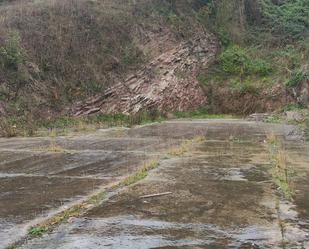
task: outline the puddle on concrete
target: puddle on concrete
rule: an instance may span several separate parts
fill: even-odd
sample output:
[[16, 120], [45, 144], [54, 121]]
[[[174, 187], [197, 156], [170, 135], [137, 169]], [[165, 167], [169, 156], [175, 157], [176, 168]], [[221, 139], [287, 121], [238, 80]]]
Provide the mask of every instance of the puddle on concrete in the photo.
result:
[[[143, 219], [139, 217], [129, 216], [123, 216], [106, 219], [75, 219], [73, 224], [66, 224], [61, 226], [58, 230], [58, 234], [53, 234], [45, 236], [41, 239], [31, 241], [25, 248], [89, 248], [128, 248], [133, 249], [156, 248], [210, 248], [214, 249], [237, 248], [273, 248], [272, 246], [278, 243], [278, 238], [281, 236], [273, 231], [279, 231], [274, 227], [253, 226], [241, 229], [225, 229], [212, 225], [192, 223], [180, 223]], [[67, 234], [63, 237], [59, 234]], [[255, 243], [258, 242], [260, 246]]]

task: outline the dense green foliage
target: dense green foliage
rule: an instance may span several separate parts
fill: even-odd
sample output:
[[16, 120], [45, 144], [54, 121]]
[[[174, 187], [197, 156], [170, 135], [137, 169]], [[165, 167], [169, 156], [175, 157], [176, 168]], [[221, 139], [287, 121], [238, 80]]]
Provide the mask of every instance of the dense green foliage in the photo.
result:
[[[309, 51], [309, 0], [246, 0], [242, 1], [232, 0], [209, 0], [197, 17], [211, 30], [216, 34], [222, 48], [214, 65], [198, 78], [205, 91], [209, 101], [209, 109], [215, 112], [230, 112], [249, 113], [253, 111], [265, 112], [278, 108], [286, 101], [297, 101], [295, 97], [295, 89], [289, 90], [301, 85], [307, 75]], [[288, 98], [285, 96], [293, 96]]]
[[219, 58], [220, 65], [226, 73], [242, 75], [253, 75], [266, 76], [270, 74], [272, 70], [271, 66], [265, 61], [261, 59], [255, 59], [255, 60], [251, 58], [246, 50], [241, 48], [240, 46], [235, 45], [229, 47], [222, 52]]
[[276, 35], [283, 36], [287, 38], [299, 39], [304, 37], [308, 35], [309, 29], [309, 1], [305, 0], [290, 0], [280, 1], [262, 0], [262, 13], [266, 27], [272, 32]]

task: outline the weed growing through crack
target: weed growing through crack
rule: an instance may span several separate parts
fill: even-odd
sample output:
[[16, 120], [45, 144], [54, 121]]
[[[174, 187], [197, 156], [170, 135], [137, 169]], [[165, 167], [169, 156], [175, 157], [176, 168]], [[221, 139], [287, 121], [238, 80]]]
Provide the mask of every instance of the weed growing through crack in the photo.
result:
[[180, 156], [184, 155], [187, 151], [188, 152], [190, 145], [194, 142], [190, 140], [187, 140], [183, 142], [178, 146], [172, 147], [173, 148], [169, 149], [168, 154], [171, 156]]
[[287, 159], [286, 152], [283, 147], [282, 144], [274, 134], [269, 134], [267, 137], [266, 142], [267, 142], [270, 153], [271, 164], [271, 168], [269, 171], [271, 175], [273, 183], [274, 183], [286, 199], [291, 200], [293, 197], [293, 192], [290, 180], [291, 171], [288, 167], [287, 163]]
[[34, 149], [41, 152], [54, 153], [68, 153], [70, 152], [59, 145], [57, 144], [56, 139], [57, 134], [52, 130], [49, 134], [50, 140], [50, 141], [49, 145], [45, 147], [43, 146], [36, 149]]
[[96, 204], [103, 199], [105, 194], [104, 192], [101, 192], [97, 194], [90, 197], [87, 201], [89, 204], [93, 204], [94, 206]]
[[50, 230], [53, 227], [62, 222], [67, 220], [71, 217], [75, 217], [80, 215], [83, 205], [81, 204], [77, 204], [66, 210], [54, 216], [42, 223], [37, 225], [38, 226], [33, 227], [29, 230], [28, 234], [30, 238], [39, 237]]
[[65, 151], [61, 146], [57, 145], [55, 141], [53, 139], [50, 144], [46, 149], [47, 152], [56, 153], [61, 153]]
[[135, 183], [140, 180], [144, 179], [148, 174], [149, 171], [157, 167], [158, 165], [158, 161], [149, 161], [151, 162], [146, 162], [136, 173], [127, 177], [123, 180], [123, 184], [127, 186], [131, 185]]
[[44, 227], [39, 226], [37, 227], [30, 228], [32, 229], [29, 231], [29, 235], [32, 237], [36, 237], [40, 236], [48, 230]]
[[193, 143], [201, 143], [205, 141], [206, 140], [205, 136], [195, 136], [194, 138], [190, 140], [186, 140], [182, 142], [179, 146], [172, 147], [168, 152], [168, 155], [173, 156], [181, 156], [188, 152]]

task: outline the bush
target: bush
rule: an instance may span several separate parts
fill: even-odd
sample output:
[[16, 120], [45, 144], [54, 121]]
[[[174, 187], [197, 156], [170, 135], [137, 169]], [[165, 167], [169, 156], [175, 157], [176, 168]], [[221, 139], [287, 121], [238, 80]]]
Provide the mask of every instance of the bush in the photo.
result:
[[220, 55], [219, 60], [221, 67], [226, 73], [244, 75], [252, 75], [265, 76], [269, 75], [272, 71], [270, 64], [260, 59], [255, 60], [251, 59], [247, 51], [239, 46], [235, 45], [229, 47]]
[[300, 70], [294, 70], [292, 73], [291, 78], [284, 83], [286, 88], [291, 88], [295, 87], [302, 82], [305, 78], [306, 77], [309, 75], [309, 72], [304, 72]]
[[221, 67], [225, 72], [233, 74], [243, 74], [246, 69], [248, 66], [249, 59], [248, 55], [245, 50], [240, 47], [236, 45], [228, 47], [220, 56], [219, 59]]
[[17, 71], [20, 64], [24, 63], [24, 52], [21, 46], [20, 42], [21, 40], [19, 34], [16, 32], [14, 32], [9, 35], [9, 37], [5, 42], [5, 43], [4, 47], [0, 47], [0, 65], [2, 68], [2, 70], [12, 70]]
[[266, 76], [270, 74], [273, 70], [270, 64], [261, 59], [257, 59], [257, 60], [251, 62], [248, 69], [250, 74], [253, 74], [261, 76]]
[[225, 47], [229, 46], [231, 44], [231, 40], [230, 36], [228, 32], [222, 29], [220, 29], [217, 33], [218, 38], [222, 46]]

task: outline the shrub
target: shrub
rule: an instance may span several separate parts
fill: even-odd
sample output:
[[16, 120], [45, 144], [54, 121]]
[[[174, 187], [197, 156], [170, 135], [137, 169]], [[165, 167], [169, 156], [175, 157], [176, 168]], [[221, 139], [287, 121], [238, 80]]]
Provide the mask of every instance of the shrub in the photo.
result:
[[24, 52], [22, 48], [20, 42], [21, 40], [18, 32], [12, 32], [9, 36], [9, 37], [5, 42], [5, 46], [0, 48], [0, 64], [3, 70], [7, 69], [17, 71], [20, 64], [24, 63]]
[[302, 82], [305, 78], [306, 77], [309, 75], [309, 72], [304, 72], [300, 70], [294, 70], [292, 73], [291, 78], [285, 82], [285, 87], [287, 88], [291, 88], [295, 87]]
[[269, 75], [272, 71], [270, 64], [260, 59], [255, 60], [251, 59], [247, 51], [239, 46], [235, 45], [229, 47], [220, 55], [219, 60], [221, 67], [226, 73], [244, 75], [253, 75], [264, 76]]
[[140, 56], [141, 58], [141, 53], [137, 47], [136, 47], [133, 43], [126, 46], [122, 49], [122, 54], [121, 61], [122, 65], [126, 67], [126, 66], [130, 66], [138, 64], [138, 63], [141, 62]]
[[223, 70], [228, 73], [235, 74], [243, 74], [243, 73], [248, 65], [247, 64], [249, 60], [248, 54], [247, 54], [245, 50], [240, 47], [236, 45], [232, 46], [231, 46], [224, 51], [220, 56], [219, 58], [220, 64]]
[[261, 76], [266, 76], [270, 74], [273, 70], [270, 64], [264, 61], [265, 60], [257, 59], [259, 60], [252, 61], [250, 64], [248, 69], [250, 74], [253, 74]]
[[228, 32], [222, 29], [220, 29], [217, 33], [218, 38], [223, 47], [226, 47], [231, 44], [231, 40], [230, 36]]

